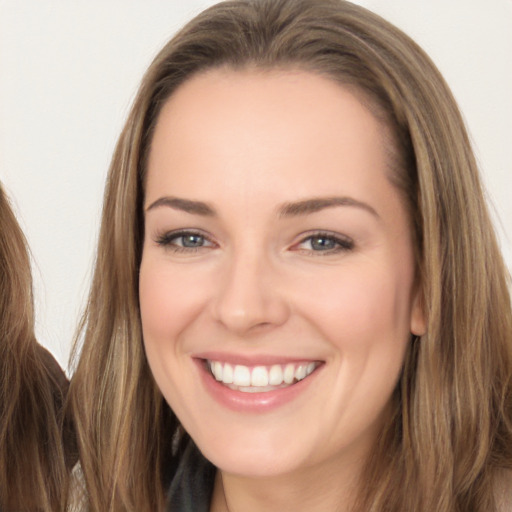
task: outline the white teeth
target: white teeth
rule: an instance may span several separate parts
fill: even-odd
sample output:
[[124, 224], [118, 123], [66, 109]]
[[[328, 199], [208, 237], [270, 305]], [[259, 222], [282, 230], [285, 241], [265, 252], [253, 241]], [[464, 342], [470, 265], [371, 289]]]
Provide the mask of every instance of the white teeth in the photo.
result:
[[251, 376], [251, 386], [256, 387], [263, 387], [268, 385], [269, 381], [269, 376], [268, 372], [266, 368], [262, 366], [258, 366], [253, 368]]
[[234, 369], [233, 380], [233, 384], [237, 386], [251, 386], [251, 373], [249, 368], [245, 366], [240, 365], [236, 365]]
[[287, 364], [284, 371], [283, 379], [286, 384], [290, 384], [293, 382], [295, 375], [295, 366], [292, 364]]
[[305, 365], [299, 365], [296, 370], [295, 373], [295, 378], [299, 381], [305, 378], [306, 376], [307, 366]]
[[208, 366], [216, 380], [225, 384], [234, 389], [245, 392], [263, 392], [270, 391], [280, 386], [293, 384], [296, 381], [301, 381], [313, 372], [317, 368], [317, 363], [313, 362], [296, 364], [290, 363], [283, 365], [277, 364], [269, 367], [263, 366], [256, 366], [252, 368], [242, 365], [237, 365], [233, 367], [231, 364], [218, 361], [208, 361]]
[[233, 368], [230, 364], [226, 363], [224, 364], [223, 373], [223, 380], [222, 378], [223, 383], [228, 384], [234, 383], [233, 382], [234, 373]]
[[221, 381], [223, 380], [223, 364], [217, 361], [213, 363], [213, 373], [216, 379], [216, 380]]
[[282, 384], [283, 382], [283, 373], [282, 369], [280, 365], [273, 365], [270, 370], [269, 375], [268, 383], [272, 386], [277, 386]]

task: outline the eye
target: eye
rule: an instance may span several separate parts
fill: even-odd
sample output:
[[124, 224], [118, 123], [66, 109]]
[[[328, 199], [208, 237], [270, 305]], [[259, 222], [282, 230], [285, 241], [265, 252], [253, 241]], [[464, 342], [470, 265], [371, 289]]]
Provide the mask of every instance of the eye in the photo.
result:
[[330, 254], [337, 253], [343, 251], [348, 251], [354, 249], [354, 242], [347, 237], [344, 237], [340, 235], [329, 233], [322, 233], [315, 233], [302, 239], [294, 248], [298, 250], [317, 253]]
[[215, 245], [204, 235], [194, 231], [183, 230], [181, 231], [168, 232], [158, 236], [155, 241], [159, 245], [177, 252], [193, 252], [203, 248], [212, 247]]

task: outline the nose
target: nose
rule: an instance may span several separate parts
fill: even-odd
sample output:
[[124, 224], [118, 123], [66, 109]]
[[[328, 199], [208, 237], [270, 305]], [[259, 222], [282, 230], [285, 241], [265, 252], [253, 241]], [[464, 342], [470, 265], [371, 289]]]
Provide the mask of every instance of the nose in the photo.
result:
[[278, 326], [284, 324], [289, 316], [289, 306], [279, 285], [279, 273], [268, 257], [249, 250], [240, 253], [226, 261], [226, 266], [219, 278], [220, 284], [213, 306], [215, 320], [221, 323], [226, 329], [239, 336], [244, 336], [254, 332]]

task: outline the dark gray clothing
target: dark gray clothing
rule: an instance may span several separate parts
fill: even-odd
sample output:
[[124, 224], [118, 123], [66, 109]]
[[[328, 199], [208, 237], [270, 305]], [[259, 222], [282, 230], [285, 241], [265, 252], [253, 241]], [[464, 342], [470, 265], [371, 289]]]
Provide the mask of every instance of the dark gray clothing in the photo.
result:
[[210, 504], [213, 491], [216, 469], [210, 462], [206, 460], [192, 441], [190, 440], [183, 454], [175, 474], [170, 485], [166, 510], [168, 512], [209, 512]]

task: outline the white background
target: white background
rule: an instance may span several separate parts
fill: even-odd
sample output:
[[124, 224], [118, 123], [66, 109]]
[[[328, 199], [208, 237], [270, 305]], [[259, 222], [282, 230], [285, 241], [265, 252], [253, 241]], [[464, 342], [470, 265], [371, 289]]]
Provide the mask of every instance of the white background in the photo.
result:
[[[0, 0], [0, 178], [13, 200], [16, 212], [32, 248], [37, 312], [36, 332], [39, 340], [53, 352], [65, 368], [75, 328], [87, 294], [97, 233], [104, 181], [114, 145], [142, 75], [152, 58], [169, 37], [187, 20], [214, 0]], [[380, 14], [407, 32], [430, 54], [453, 89], [467, 122], [489, 195], [495, 209], [499, 233], [508, 267], [512, 266], [512, 0], [359, 0], [361, 4]]]

